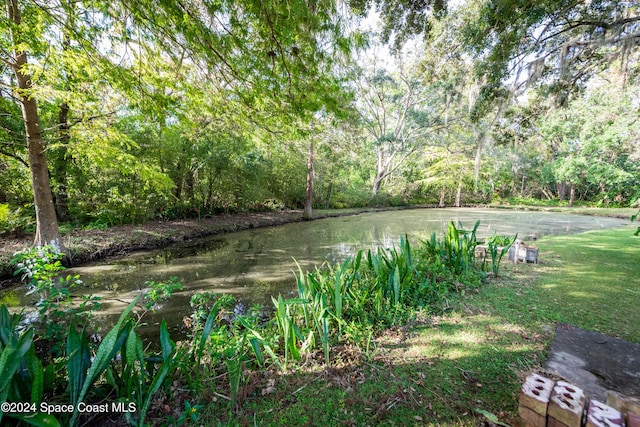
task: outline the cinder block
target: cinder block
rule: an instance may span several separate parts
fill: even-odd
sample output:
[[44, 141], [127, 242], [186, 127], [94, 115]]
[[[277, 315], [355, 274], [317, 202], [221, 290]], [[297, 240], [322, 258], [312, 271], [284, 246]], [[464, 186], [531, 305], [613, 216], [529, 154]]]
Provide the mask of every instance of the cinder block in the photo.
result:
[[488, 246], [486, 245], [477, 245], [475, 249], [475, 257], [479, 259], [483, 259], [487, 256]]
[[547, 423], [547, 427], [568, 427], [567, 425], [559, 421], [552, 417], [549, 417]]
[[534, 373], [532, 373], [527, 378], [521, 389], [519, 400], [519, 404], [533, 411], [533, 412], [546, 418], [548, 404], [554, 384], [554, 381], [551, 380]]
[[631, 413], [627, 413], [626, 426], [629, 427], [640, 427], [640, 416], [630, 412]]
[[546, 415], [541, 415], [526, 407], [520, 404], [518, 410], [519, 408], [519, 415], [524, 427], [547, 427], [547, 419]]
[[526, 248], [526, 257], [525, 261], [531, 263], [537, 264], [538, 262], [538, 256], [539, 248], [530, 246]]
[[623, 420], [622, 419], [622, 414], [617, 410], [605, 404], [594, 400], [590, 400], [587, 412], [586, 427], [622, 427]]
[[583, 390], [573, 385], [563, 381], [558, 381], [554, 387], [551, 396], [548, 407], [548, 416], [556, 421], [561, 423], [569, 427], [581, 427], [585, 403], [585, 396]]
[[611, 407], [623, 413], [632, 413], [636, 415], [640, 416], [640, 399], [626, 396], [611, 390], [606, 391], [606, 404]]

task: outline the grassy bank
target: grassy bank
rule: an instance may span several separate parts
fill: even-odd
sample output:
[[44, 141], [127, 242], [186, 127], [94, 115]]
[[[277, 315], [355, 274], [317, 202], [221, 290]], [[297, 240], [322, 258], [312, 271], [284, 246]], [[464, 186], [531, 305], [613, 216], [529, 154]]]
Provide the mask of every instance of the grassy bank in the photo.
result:
[[339, 366], [326, 372], [318, 368], [303, 369], [278, 377], [277, 387], [265, 395], [248, 401], [239, 415], [260, 425], [417, 425], [476, 426], [483, 417], [476, 409], [492, 412], [503, 422], [515, 423], [517, 414], [517, 393], [527, 371], [544, 365], [548, 346], [553, 336], [554, 322], [565, 322], [640, 343], [640, 324], [628, 320], [637, 318], [640, 301], [640, 275], [636, 272], [640, 253], [640, 238], [633, 237], [630, 228], [568, 236], [546, 238], [539, 242], [541, 265], [504, 265], [501, 277], [472, 293], [451, 302], [452, 309], [439, 316], [423, 318], [411, 327], [390, 330], [375, 340], [375, 348], [367, 354], [356, 352]]

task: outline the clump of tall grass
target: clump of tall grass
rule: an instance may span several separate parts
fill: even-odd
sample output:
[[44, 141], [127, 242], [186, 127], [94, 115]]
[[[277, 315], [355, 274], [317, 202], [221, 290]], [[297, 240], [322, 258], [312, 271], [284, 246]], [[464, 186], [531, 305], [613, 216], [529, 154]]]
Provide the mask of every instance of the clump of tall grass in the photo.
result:
[[476, 233], [479, 223], [469, 232], [451, 223], [443, 241], [434, 236], [415, 250], [411, 245], [407, 237], [401, 237], [398, 244], [390, 248], [380, 248], [366, 252], [360, 251], [337, 266], [327, 266], [305, 274], [300, 268], [296, 275], [298, 298], [286, 301], [275, 300], [278, 321], [283, 335], [286, 359], [289, 354], [296, 357], [296, 351], [302, 342], [309, 344], [321, 343], [327, 365], [331, 344], [340, 341], [350, 341], [358, 345], [368, 346], [372, 334], [384, 327], [405, 323], [417, 308], [430, 308], [440, 305], [450, 293], [460, 291], [467, 285], [475, 286], [481, 281], [482, 273], [475, 259]]
[[464, 230], [461, 223], [458, 223], [459, 229], [452, 220], [448, 225], [448, 229], [444, 236], [443, 240], [438, 240], [435, 231], [432, 235], [430, 240], [424, 242], [425, 255], [429, 261], [442, 264], [455, 274], [460, 274], [477, 268], [475, 257], [475, 249], [478, 243], [476, 234], [480, 221], [476, 222], [472, 230]]

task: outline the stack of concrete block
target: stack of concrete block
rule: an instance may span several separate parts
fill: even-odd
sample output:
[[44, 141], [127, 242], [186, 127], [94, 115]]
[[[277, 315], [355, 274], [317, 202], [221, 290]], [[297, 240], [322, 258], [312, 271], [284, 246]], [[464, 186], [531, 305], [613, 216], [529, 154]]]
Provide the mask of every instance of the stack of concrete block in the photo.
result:
[[582, 427], [582, 421], [586, 398], [584, 393], [581, 389], [563, 381], [558, 381], [555, 385], [552, 392], [547, 413], [548, 417], [547, 426], [552, 427]]
[[628, 413], [627, 415], [626, 426], [629, 427], [640, 427], [640, 415], [637, 415], [632, 413]]
[[520, 392], [519, 404], [519, 414], [521, 418], [528, 426], [535, 427], [546, 427], [548, 405], [554, 384], [554, 381], [536, 374], [531, 374], [526, 380]]
[[[620, 410], [601, 402], [592, 399], [588, 399], [583, 390], [565, 381], [555, 381], [534, 373], [528, 376], [521, 389], [519, 400], [519, 415], [525, 427], [640, 427], [640, 415], [627, 410], [628, 406], [622, 406], [615, 404]], [[630, 401], [623, 398], [626, 403]]]
[[589, 402], [586, 420], [586, 427], [622, 427], [623, 423], [622, 414], [617, 410], [603, 403], [591, 399]]

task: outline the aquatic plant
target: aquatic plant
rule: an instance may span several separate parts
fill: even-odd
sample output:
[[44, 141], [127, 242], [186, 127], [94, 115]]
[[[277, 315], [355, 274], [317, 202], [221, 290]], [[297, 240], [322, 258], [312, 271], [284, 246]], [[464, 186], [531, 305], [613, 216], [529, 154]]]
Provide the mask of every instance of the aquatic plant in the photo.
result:
[[[511, 237], [494, 234], [494, 235], [487, 239], [488, 254], [490, 255], [491, 259], [492, 272], [496, 278], [498, 275], [500, 263], [504, 255], [507, 254], [510, 248], [517, 238], [517, 233], [515, 236]], [[486, 253], [483, 262], [483, 269], [484, 269], [486, 262]]]
[[478, 244], [476, 234], [480, 221], [476, 222], [472, 230], [466, 230], [462, 228], [462, 224], [458, 223], [459, 228], [451, 221], [445, 234], [443, 240], [438, 240], [435, 232], [432, 234], [431, 239], [423, 242], [427, 255], [437, 262], [440, 262], [452, 271], [453, 273], [458, 274], [471, 270], [475, 267], [475, 248]]

